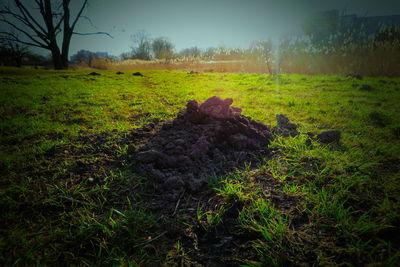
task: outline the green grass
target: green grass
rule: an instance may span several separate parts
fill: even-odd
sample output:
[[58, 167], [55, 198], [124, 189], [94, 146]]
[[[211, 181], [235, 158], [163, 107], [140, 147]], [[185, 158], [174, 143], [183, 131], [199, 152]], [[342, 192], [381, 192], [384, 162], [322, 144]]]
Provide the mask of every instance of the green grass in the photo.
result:
[[[362, 80], [339, 76], [282, 75], [278, 77], [261, 74], [203, 73], [191, 75], [181, 71], [141, 71], [145, 76], [116, 75], [111, 71], [98, 71], [102, 76], [88, 76], [89, 70], [56, 71], [0, 68], [0, 138], [1, 212], [0, 262], [4, 265], [27, 266], [65, 264], [142, 266], [155, 265], [188, 265], [196, 262], [195, 249], [189, 246], [184, 236], [173, 234], [174, 225], [189, 227], [198, 224], [209, 234], [221, 232], [221, 228], [234, 225], [236, 231], [255, 237], [237, 245], [250, 249], [253, 256], [235, 261], [248, 266], [314, 263], [325, 266], [375, 264], [383, 266], [396, 266], [400, 260], [400, 182], [400, 140], [399, 136], [400, 120], [400, 78], [366, 77]], [[202, 101], [213, 95], [234, 98], [234, 106], [242, 107], [244, 114], [268, 125], [275, 125], [275, 114], [284, 114], [300, 126], [301, 135], [291, 138], [278, 137], [269, 145], [275, 152], [259, 166], [249, 166], [245, 170], [210, 180], [209, 186], [214, 188], [215, 206], [203, 201], [194, 205], [182, 202], [172, 216], [160, 216], [146, 208], [146, 195], [153, 191], [150, 180], [132, 172], [133, 162], [129, 162], [129, 146], [120, 141], [128, 130], [141, 127], [155, 118], [166, 120], [174, 118], [190, 99]], [[308, 142], [306, 132], [318, 133], [331, 129], [339, 130], [343, 133], [340, 145], [322, 145], [314, 141]], [[95, 171], [78, 175], [70, 170], [80, 164], [94, 166]], [[103, 136], [101, 143], [80, 141], [81, 136]], [[234, 218], [227, 218], [233, 208], [239, 214]], [[188, 218], [185, 210], [194, 209], [193, 218]], [[374, 90], [359, 90], [368, 84]]]

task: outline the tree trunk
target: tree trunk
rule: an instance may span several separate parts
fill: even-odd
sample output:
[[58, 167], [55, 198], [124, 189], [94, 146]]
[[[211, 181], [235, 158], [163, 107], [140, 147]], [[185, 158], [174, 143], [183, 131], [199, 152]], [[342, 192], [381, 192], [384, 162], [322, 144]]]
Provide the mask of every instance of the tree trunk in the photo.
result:
[[61, 61], [62, 67], [62, 69], [68, 69], [69, 65], [68, 58], [63, 56]]
[[62, 46], [62, 52], [61, 56], [62, 64], [64, 69], [68, 69], [69, 65], [68, 57], [69, 53], [69, 51], [70, 41], [72, 36], [72, 32], [71, 32], [67, 34], [64, 34], [64, 38]]
[[[64, 20], [63, 40], [61, 48], [61, 54], [63, 67], [68, 70], [68, 60], [69, 48], [71, 39], [73, 32], [73, 25], [71, 29], [70, 22], [70, 10], [69, 8], [70, 0], [63, 0]], [[78, 17], [76, 18], [79, 18], [79, 14]]]
[[65, 50], [60, 56], [61, 60], [61, 64], [62, 68], [60, 69], [68, 69], [69, 65], [68, 58], [68, 51], [65, 52]]
[[22, 58], [18, 57], [17, 60], [17, 67], [20, 68], [21, 68], [22, 64]]
[[[57, 43], [56, 34], [56, 29], [53, 22], [53, 16], [52, 5], [50, 0], [44, 0], [43, 12], [43, 17], [45, 21], [48, 30], [49, 50], [51, 50], [52, 56], [52, 60], [54, 65], [54, 69], [59, 70], [68, 68], [68, 62], [66, 65], [60, 50], [60, 49]], [[68, 3], [70, 2], [68, 1], [62, 1]], [[64, 23], [66, 23], [65, 20]]]
[[51, 49], [53, 65], [55, 70], [61, 70], [68, 69], [68, 51], [64, 54], [60, 53], [58, 46], [54, 45], [52, 49]]
[[52, 55], [52, 59], [55, 71], [56, 70], [66, 69], [64, 67], [63, 69], [62, 59], [61, 55], [58, 50], [59, 49], [53, 49], [52, 51], [51, 49]]
[[17, 56], [18, 57], [15, 57], [16, 66], [19, 68], [22, 66], [22, 58]]

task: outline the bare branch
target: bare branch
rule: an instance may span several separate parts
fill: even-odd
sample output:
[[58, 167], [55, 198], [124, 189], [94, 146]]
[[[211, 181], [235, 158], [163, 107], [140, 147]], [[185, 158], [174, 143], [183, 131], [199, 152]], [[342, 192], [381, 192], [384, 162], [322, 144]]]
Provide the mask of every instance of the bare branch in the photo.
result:
[[5, 16], [8, 15], [12, 16], [13, 17], [35, 32], [39, 38], [46, 42], [47, 38], [46, 36], [46, 32], [41, 32], [35, 28], [35, 27], [29, 20], [26, 16], [22, 16], [12, 11], [7, 7], [4, 8], [4, 9], [0, 11], [0, 15], [2, 15], [2, 20], [6, 20]]
[[[37, 31], [35, 27], [32, 26], [36, 25], [42, 32], [42, 33], [46, 33], [46, 30], [35, 20], [31, 14], [27, 9], [20, 1], [21, 0], [15, 0], [15, 2], [18, 8], [21, 12], [28, 23], [31, 24], [32, 29], [34, 29], [36, 33], [36, 31]], [[29, 21], [31, 20], [32, 22]], [[33, 25], [32, 23], [33, 21]]]
[[64, 13], [59, 21], [54, 28], [57, 32], [60, 28], [61, 24], [64, 20], [65, 16], [65, 13]]
[[[3, 18], [1, 18], [0, 21], [5, 23], [6, 24], [7, 24], [16, 30], [22, 33], [32, 41], [38, 45], [43, 46], [47, 46], [45, 45], [39, 41], [32, 37], [32, 35], [23, 29], [17, 26], [9, 21], [8, 21]], [[11, 32], [10, 34], [12, 35]]]
[[[69, 9], [65, 10], [64, 8], [64, 12], [62, 14], [60, 19], [56, 24], [54, 28], [55, 33], [56, 37], [61, 31], [61, 25], [64, 21], [64, 25], [69, 22], [65, 20], [69, 19], [68, 18], [66, 13], [69, 12]], [[63, 7], [64, 3], [64, 1], [60, 1], [57, 9], [61, 9]]]
[[49, 47], [45, 45], [41, 44], [41, 45], [34, 43], [20, 40], [18, 37], [8, 32], [0, 32], [0, 40], [5, 41], [17, 42], [23, 44], [36, 47], [47, 49], [49, 49]]
[[83, 11], [87, 4], [88, 0], [85, 0], [83, 4], [82, 5], [82, 6], [77, 15], [70, 28], [71, 30], [72, 31], [73, 31], [76, 24], [78, 20], [81, 16]]
[[39, 7], [40, 7], [42, 1], [38, 0], [34, 0]]
[[110, 33], [104, 32], [99, 32], [85, 33], [73, 32], [73, 34], [80, 35], [106, 35], [110, 37], [111, 38], [112, 38], [114, 37], [109, 34]]
[[39, 8], [40, 12], [42, 15], [43, 17], [44, 15], [44, 5], [43, 0], [35, 0], [35, 1]]
[[29, 50], [28, 50], [27, 46], [21, 44], [17, 42], [7, 41], [6, 44], [12, 53], [17, 56], [21, 56], [21, 57], [26, 54], [27, 54]]
[[91, 26], [97, 29], [97, 27], [95, 26], [90, 18], [86, 16], [81, 16], [81, 18], [87, 20], [90, 24]]

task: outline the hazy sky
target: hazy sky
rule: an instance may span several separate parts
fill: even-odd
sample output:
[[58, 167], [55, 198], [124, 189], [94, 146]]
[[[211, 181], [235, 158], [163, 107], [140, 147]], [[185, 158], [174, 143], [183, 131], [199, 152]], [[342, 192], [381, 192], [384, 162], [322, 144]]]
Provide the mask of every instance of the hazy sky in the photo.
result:
[[[87, 49], [93, 51], [106, 51], [114, 55], [130, 50], [131, 43], [130, 36], [139, 30], [144, 29], [153, 37], [168, 37], [174, 44], [177, 50], [188, 47], [195, 46], [205, 48], [213, 46], [226, 45], [233, 47], [248, 47], [252, 40], [265, 40], [270, 37], [276, 38], [280, 35], [298, 31], [302, 20], [311, 14], [317, 11], [336, 9], [363, 16], [391, 15], [400, 14], [400, 0], [305, 0], [166, 0], [91, 0], [89, 5], [84, 14], [91, 18], [94, 27], [85, 20], [81, 20], [75, 30], [84, 32], [103, 31], [109, 32], [114, 38], [103, 36], [74, 36], [71, 43], [71, 55], [80, 49]], [[72, 0], [73, 6], [82, 1]]]

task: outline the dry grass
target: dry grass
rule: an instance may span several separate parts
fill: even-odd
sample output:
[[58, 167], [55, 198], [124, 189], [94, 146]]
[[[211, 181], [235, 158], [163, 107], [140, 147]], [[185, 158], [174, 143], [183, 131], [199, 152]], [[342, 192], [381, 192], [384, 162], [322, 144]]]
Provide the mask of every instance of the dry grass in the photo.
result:
[[361, 45], [351, 44], [344, 47], [337, 46], [325, 47], [317, 49], [306, 43], [295, 43], [280, 45], [274, 53], [269, 53], [266, 55], [264, 51], [255, 49], [232, 50], [224, 51], [214, 55], [211, 59], [198, 57], [194, 58], [186, 57], [180, 57], [169, 61], [163, 60], [134, 60], [114, 61], [107, 59], [94, 59], [91, 66], [98, 69], [121, 70], [131, 70], [135, 69], [148, 70], [182, 70], [199, 72], [258, 73], [284, 73], [288, 74], [292, 73], [312, 75], [340, 75], [357, 74], [365, 76], [400, 76], [400, 44], [396, 43], [381, 43], [377, 45], [370, 43]]
[[238, 72], [249, 73], [264, 73], [268, 72], [265, 64], [259, 62], [255, 62], [244, 60], [235, 60], [213, 61], [174, 61], [168, 62], [156, 60], [147, 61], [141, 60], [126, 60], [119, 62], [108, 62], [101, 64], [96, 63], [96, 66], [100, 65], [103, 69], [104, 68], [111, 70], [130, 70], [134, 69], [151, 70], [182, 70], [200, 72], [229, 72], [234, 73]]
[[375, 48], [371, 46], [361, 47], [353, 47], [344, 51], [323, 53], [325, 52], [312, 53], [306, 53], [302, 51], [292, 51], [284, 55], [281, 64], [281, 72], [286, 73], [336, 75], [359, 74], [367, 76], [400, 76], [400, 46], [383, 45]]

